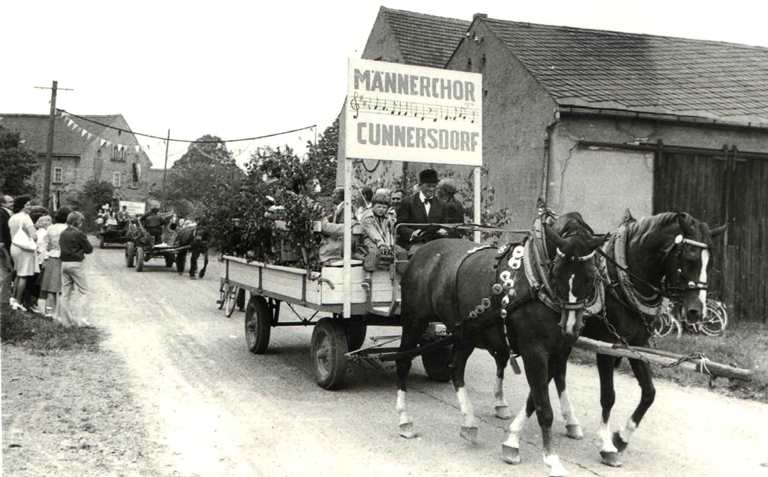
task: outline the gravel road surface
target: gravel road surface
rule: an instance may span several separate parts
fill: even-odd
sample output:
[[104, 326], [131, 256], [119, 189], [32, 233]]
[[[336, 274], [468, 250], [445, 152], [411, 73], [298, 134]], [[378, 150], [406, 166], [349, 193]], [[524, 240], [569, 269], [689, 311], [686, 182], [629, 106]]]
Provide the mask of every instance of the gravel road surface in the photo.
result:
[[[354, 366], [346, 388], [335, 392], [325, 391], [315, 384], [309, 357], [311, 328], [292, 327], [273, 330], [269, 354], [257, 356], [247, 352], [243, 334], [243, 313], [238, 311], [229, 319], [214, 305], [222, 266], [213, 257], [206, 278], [194, 281], [165, 267], [160, 259], [150, 261], [141, 274], [125, 267], [122, 249], [97, 250], [88, 260], [94, 299], [92, 323], [110, 333], [105, 346], [126, 361], [132, 391], [137, 394], [147, 431], [158, 444], [155, 456], [158, 473], [209, 476], [391, 476], [548, 475], [541, 458], [540, 433], [535, 419], [530, 420], [522, 435], [520, 466], [505, 465], [499, 454], [509, 422], [493, 417], [494, 361], [481, 349], [470, 358], [467, 370], [468, 389], [480, 421], [479, 443], [472, 445], [459, 438], [460, 413], [451, 385], [428, 382], [419, 362], [415, 362], [410, 381], [409, 407], [420, 437], [408, 441], [398, 437], [395, 376], [393, 367]], [[768, 475], [768, 469], [759, 465], [768, 459], [768, 406], [657, 381], [657, 399], [623, 456], [622, 468], [609, 468], [599, 463], [599, 385], [595, 368], [571, 364], [568, 371], [569, 395], [586, 434], [583, 441], [568, 440], [556, 406], [556, 448], [571, 476], [611, 476], [684, 475], [695, 476]], [[614, 409], [613, 428], [624, 423], [639, 398], [639, 388], [629, 376], [617, 376], [617, 403]], [[514, 413], [523, 405], [527, 390], [526, 381], [509, 370], [505, 388]], [[398, 333], [395, 328], [372, 328], [368, 335]], [[284, 308], [281, 319], [291, 314]]]

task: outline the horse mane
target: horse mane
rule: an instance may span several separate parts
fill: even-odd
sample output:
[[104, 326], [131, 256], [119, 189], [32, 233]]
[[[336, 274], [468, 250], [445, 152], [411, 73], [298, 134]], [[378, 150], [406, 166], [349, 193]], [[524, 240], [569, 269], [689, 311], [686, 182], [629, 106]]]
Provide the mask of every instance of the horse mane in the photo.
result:
[[710, 240], [708, 231], [705, 224], [699, 221], [689, 214], [684, 212], [663, 212], [654, 215], [640, 218], [636, 220], [632, 219], [624, 223], [630, 243], [645, 246], [658, 239], [660, 231], [672, 225], [676, 226], [680, 233], [684, 232], [679, 225], [680, 221], [695, 234], [693, 237], [687, 237], [709, 244]]
[[570, 212], [560, 215], [558, 220], [565, 223], [559, 228], [558, 233], [565, 237], [574, 233], [587, 232], [591, 235], [595, 235], [593, 229], [588, 225], [579, 212]]

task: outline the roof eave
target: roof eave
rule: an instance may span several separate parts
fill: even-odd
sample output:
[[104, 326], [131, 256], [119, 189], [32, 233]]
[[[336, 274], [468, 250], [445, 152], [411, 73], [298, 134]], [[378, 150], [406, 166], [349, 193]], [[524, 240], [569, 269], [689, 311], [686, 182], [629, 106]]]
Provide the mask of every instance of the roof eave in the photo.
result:
[[696, 114], [640, 110], [624, 108], [579, 105], [575, 104], [559, 103], [559, 112], [561, 116], [570, 116], [575, 117], [582, 116], [634, 119], [642, 119], [700, 125], [708, 125], [717, 127], [736, 128], [743, 128], [768, 130], [768, 118], [753, 117], [741, 118], [724, 118], [706, 114]]

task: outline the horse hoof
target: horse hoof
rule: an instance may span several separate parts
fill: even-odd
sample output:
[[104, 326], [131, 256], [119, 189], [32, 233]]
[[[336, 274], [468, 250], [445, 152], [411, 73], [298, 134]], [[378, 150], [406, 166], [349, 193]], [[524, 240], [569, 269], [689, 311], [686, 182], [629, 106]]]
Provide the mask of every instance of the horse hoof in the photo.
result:
[[509, 407], [509, 406], [504, 405], [502, 406], [496, 406], [495, 409], [495, 416], [500, 419], [507, 420], [512, 418], [512, 413]]
[[473, 444], [477, 442], [478, 428], [473, 426], [474, 427], [466, 426], [462, 426], [460, 432], [460, 436], [466, 440]]
[[612, 437], [612, 441], [618, 452], [622, 452], [627, 448], [628, 444], [628, 442], [624, 441], [620, 435], [617, 431], [613, 433]]
[[399, 435], [404, 438], [408, 439], [415, 438], [417, 435], [413, 428], [413, 423], [404, 423], [399, 425]]
[[606, 465], [612, 467], [621, 467], [622, 464], [619, 459], [619, 452], [614, 452], [600, 451], [601, 458], [601, 462]]
[[502, 444], [502, 457], [504, 461], [509, 464], [516, 465], [520, 463], [521, 461], [519, 450], [519, 448], [509, 446]]
[[570, 438], [576, 440], [581, 440], [584, 436], [582, 428], [579, 424], [572, 424], [570, 425], [566, 425], [566, 435]]

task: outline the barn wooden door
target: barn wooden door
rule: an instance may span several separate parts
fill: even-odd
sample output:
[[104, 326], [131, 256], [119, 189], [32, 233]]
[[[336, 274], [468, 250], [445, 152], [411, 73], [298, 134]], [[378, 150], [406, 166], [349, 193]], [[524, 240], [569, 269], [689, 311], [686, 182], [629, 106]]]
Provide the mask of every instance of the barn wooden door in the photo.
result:
[[728, 303], [732, 319], [763, 321], [768, 320], [768, 287], [765, 281], [768, 277], [768, 161], [754, 154], [740, 154], [736, 147], [720, 150], [692, 150], [660, 147], [655, 156], [653, 205], [655, 213], [672, 210], [685, 211], [713, 226], [728, 223], [728, 233], [714, 242], [710, 282], [711, 295]]

